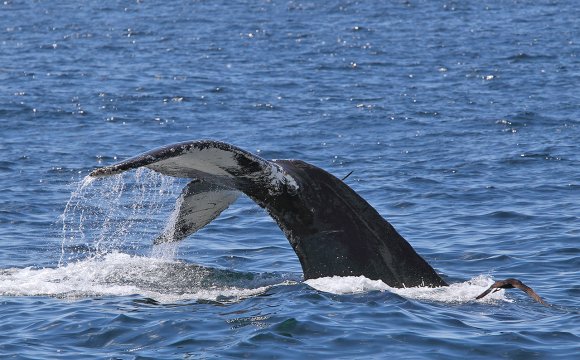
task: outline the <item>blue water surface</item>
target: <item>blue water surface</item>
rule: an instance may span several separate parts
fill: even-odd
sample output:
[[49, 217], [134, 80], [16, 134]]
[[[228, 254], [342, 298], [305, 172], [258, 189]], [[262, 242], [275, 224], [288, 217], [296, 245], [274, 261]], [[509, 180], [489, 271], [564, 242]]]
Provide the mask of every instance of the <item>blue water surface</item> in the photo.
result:
[[[580, 351], [580, 11], [575, 1], [177, 1], [7, 1], [0, 4], [0, 356], [17, 359], [381, 358], [430, 359], [499, 358], [518, 359], [573, 359]], [[341, 177], [353, 171], [345, 182], [367, 199], [453, 287], [445, 290], [411, 289], [396, 290], [367, 279], [327, 279], [317, 283], [304, 282], [298, 258], [273, 220], [251, 200], [242, 198], [213, 223], [175, 248], [154, 249], [151, 242], [163, 228], [183, 183], [144, 171], [79, 186], [91, 170], [168, 143], [205, 138], [227, 141], [269, 159], [299, 158]], [[544, 307], [518, 291], [500, 292], [484, 302], [472, 299], [491, 282], [508, 277], [521, 278], [553, 306]]]

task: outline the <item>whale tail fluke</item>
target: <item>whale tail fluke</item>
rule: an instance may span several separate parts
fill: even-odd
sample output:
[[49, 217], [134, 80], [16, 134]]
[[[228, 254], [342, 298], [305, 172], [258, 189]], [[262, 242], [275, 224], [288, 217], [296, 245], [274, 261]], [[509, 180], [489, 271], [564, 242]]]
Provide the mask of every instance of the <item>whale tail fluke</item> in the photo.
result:
[[177, 200], [174, 211], [168, 225], [161, 235], [154, 240], [156, 244], [181, 240], [198, 230], [213, 220], [243, 193], [265, 209], [279, 225], [297, 255], [306, 279], [329, 276], [363, 276], [375, 280], [379, 279], [393, 287], [429, 286], [434, 287], [448, 285], [436, 272], [412, 247], [373, 207], [342, 181], [320, 168], [299, 160], [267, 160], [227, 143], [209, 140], [201, 140], [178, 143], [155, 149], [113, 165], [94, 170], [90, 175], [94, 178], [114, 175], [128, 170], [145, 167], [168, 176], [193, 179], [182, 192]]
[[[350, 173], [341, 180], [320, 168], [300, 160], [267, 160], [227, 143], [209, 140], [201, 140], [178, 143], [155, 149], [113, 165], [97, 169], [90, 173], [92, 178], [114, 175], [128, 170], [145, 167], [168, 176], [192, 179], [183, 190], [178, 198], [171, 218], [162, 234], [154, 240], [155, 244], [180, 241], [205, 226], [217, 217], [243, 193], [267, 210], [283, 231], [299, 259], [306, 279], [330, 276], [364, 276], [373, 280], [380, 279], [391, 287], [442, 286], [448, 285], [435, 271], [389, 223], [365, 200], [342, 181], [348, 177]], [[510, 278], [505, 280], [497, 281], [475, 299], [480, 299], [499, 289], [519, 288], [542, 305], [549, 306], [535, 291], [517, 279]]]
[[217, 185], [205, 183], [195, 178], [185, 186], [177, 200], [173, 213], [165, 229], [161, 235], [154, 240], [154, 244], [180, 241], [207, 225], [216, 218], [236, 200], [239, 196], [240, 192]]

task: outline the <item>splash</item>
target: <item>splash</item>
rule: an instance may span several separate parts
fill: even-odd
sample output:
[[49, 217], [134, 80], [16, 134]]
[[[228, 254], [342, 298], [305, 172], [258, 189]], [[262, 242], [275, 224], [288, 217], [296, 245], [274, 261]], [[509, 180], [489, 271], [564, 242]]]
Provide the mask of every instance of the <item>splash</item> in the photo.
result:
[[73, 191], [62, 215], [62, 234], [61, 255], [58, 267], [38, 269], [32, 268], [0, 270], [0, 295], [11, 296], [49, 296], [68, 299], [75, 299], [98, 296], [124, 296], [137, 295], [150, 298], [160, 303], [172, 303], [180, 301], [199, 300], [230, 302], [263, 293], [271, 286], [281, 281], [275, 277], [247, 280], [255, 275], [230, 272], [176, 261], [179, 242], [164, 243], [153, 246], [153, 239], [162, 232], [172, 233], [177, 217], [176, 209], [171, 212], [181, 187], [179, 180], [156, 173], [147, 169], [140, 169], [135, 172], [124, 173], [100, 179], [85, 177]]
[[[178, 189], [178, 180], [154, 172], [147, 169], [140, 169], [134, 172], [126, 173], [100, 179], [85, 177], [79, 184], [77, 189], [73, 191], [61, 217], [62, 224], [62, 239], [59, 266], [87, 257], [103, 255], [115, 250], [123, 249], [136, 251], [145, 247], [150, 248], [153, 239], [163, 226], [177, 195]], [[175, 256], [176, 249], [170, 254], [166, 252], [165, 256]]]
[[[151, 252], [151, 256], [156, 258], [167, 259], [173, 259], [177, 255], [177, 251], [179, 246], [179, 241], [175, 242], [164, 242], [154, 245]], [[164, 234], [169, 238], [173, 240], [179, 216], [179, 210], [183, 202], [183, 197], [179, 196], [172, 212], [165, 224], [162, 234]]]
[[[261, 279], [248, 281], [248, 275], [203, 267], [176, 261], [179, 242], [162, 243], [152, 247], [153, 239], [161, 233], [171, 233], [177, 221], [177, 211], [171, 209], [179, 191], [176, 180], [145, 169], [141, 169], [133, 173], [124, 173], [94, 181], [88, 177], [82, 180], [67, 203], [63, 215], [61, 258], [57, 268], [34, 269], [33, 268], [0, 270], [0, 294], [31, 296], [41, 295], [68, 298], [81, 298], [89, 296], [124, 296], [137, 294], [165, 303], [187, 300], [235, 301], [263, 293], [273, 286], [281, 285], [281, 278], [271, 277], [266, 285]], [[364, 293], [374, 291], [388, 291], [410, 299], [433, 301], [448, 303], [470, 303], [494, 282], [490, 277], [480, 276], [465, 282], [438, 288], [419, 287], [411, 288], [393, 288], [378, 280], [371, 280], [364, 277], [335, 277], [306, 280], [306, 284], [318, 290], [336, 294]], [[500, 301], [508, 301], [502, 289], [479, 301], [489, 303]], [[128, 255], [127, 250], [135, 250], [144, 248], [151, 249], [147, 257], [140, 254]]]
[[177, 253], [179, 246], [179, 242], [167, 242], [163, 243], [154, 245], [151, 251], [150, 256], [154, 258], [166, 260], [176, 259]]
[[[487, 289], [494, 281], [491, 277], [481, 275], [465, 282], [452, 284], [447, 287], [429, 288], [429, 287], [395, 288], [391, 287], [379, 280], [371, 280], [363, 276], [355, 277], [339, 277], [337, 276], [306, 280], [305, 283], [317, 290], [337, 294], [346, 294], [363, 293], [371, 291], [388, 291], [410, 299], [442, 302], [445, 303], [467, 303], [475, 301], [475, 297]], [[493, 303], [499, 301], [512, 302], [504, 294], [504, 290], [500, 290], [476, 302]]]

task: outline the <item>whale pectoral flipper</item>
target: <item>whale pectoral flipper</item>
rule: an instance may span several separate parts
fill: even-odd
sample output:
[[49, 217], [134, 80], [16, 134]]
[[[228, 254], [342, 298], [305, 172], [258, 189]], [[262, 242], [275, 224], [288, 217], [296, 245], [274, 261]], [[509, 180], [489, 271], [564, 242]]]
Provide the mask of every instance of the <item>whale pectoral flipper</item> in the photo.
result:
[[199, 179], [194, 179], [185, 186], [176, 202], [174, 211], [166, 228], [162, 234], [154, 240], [154, 244], [180, 241], [202, 228], [212, 221], [217, 217], [235, 201], [240, 195], [239, 191], [200, 181]]

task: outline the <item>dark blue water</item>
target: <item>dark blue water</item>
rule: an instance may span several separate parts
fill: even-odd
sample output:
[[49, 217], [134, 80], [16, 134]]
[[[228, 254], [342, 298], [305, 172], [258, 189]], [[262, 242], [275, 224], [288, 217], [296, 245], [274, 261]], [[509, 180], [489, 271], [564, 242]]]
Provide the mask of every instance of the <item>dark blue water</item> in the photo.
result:
[[[9, 0], [0, 4], [0, 350], [3, 358], [42, 359], [297, 358], [573, 358], [580, 353], [580, 50], [580, 11], [575, 1], [400, 1], [394, 2], [352, 1], [152, 2], [46, 2]], [[144, 171], [78, 187], [89, 171], [164, 144], [206, 137], [230, 142], [266, 158], [300, 158], [341, 177], [353, 171], [347, 181], [402, 233], [421, 255], [453, 286], [446, 289], [397, 289], [363, 278], [330, 278], [303, 282], [298, 258], [271, 218], [248, 199], [241, 199], [218, 219], [176, 248], [153, 249], [151, 241], [162, 230], [182, 184]], [[518, 276], [554, 306], [543, 307], [519, 291], [499, 292], [484, 301], [472, 300], [493, 281]]]

